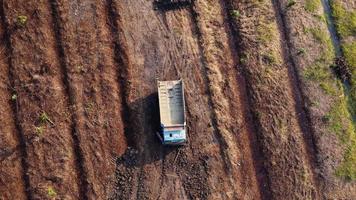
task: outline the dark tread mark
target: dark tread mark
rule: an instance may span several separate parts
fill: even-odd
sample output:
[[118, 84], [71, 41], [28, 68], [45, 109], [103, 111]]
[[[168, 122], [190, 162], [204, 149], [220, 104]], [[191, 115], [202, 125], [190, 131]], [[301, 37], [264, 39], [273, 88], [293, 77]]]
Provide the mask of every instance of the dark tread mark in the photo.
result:
[[[239, 48], [239, 42], [241, 42], [241, 34], [239, 33], [237, 25], [232, 22], [235, 20], [231, 12], [232, 11], [234, 10], [232, 0], [220, 0], [222, 6], [227, 14], [227, 21], [229, 29], [231, 34], [229, 36], [233, 42], [233, 47], [236, 51], [239, 56], [244, 54], [243, 53], [243, 49]], [[270, 180], [268, 172], [268, 171], [263, 164], [263, 171], [265, 175], [266, 173], [266, 182], [258, 182], [261, 193], [262, 200], [263, 199], [271, 199], [272, 197], [270, 191], [271, 191], [270, 186]], [[254, 132], [257, 133], [258, 127], [260, 126], [258, 122], [256, 114], [251, 111], [250, 112], [251, 104], [250, 100], [251, 102], [252, 95], [250, 91], [246, 85], [245, 92], [246, 90], [247, 102], [247, 111], [248, 113], [252, 113], [252, 115], [248, 121], [251, 122], [253, 121], [257, 123], [252, 123], [252, 127]], [[267, 160], [261, 149], [261, 144], [260, 139], [257, 139], [258, 147], [254, 147], [258, 149], [254, 152], [257, 152], [262, 156], [265, 158], [262, 160]], [[246, 73], [247, 73], [244, 67], [241, 67], [236, 69], [238, 73], [240, 73], [245, 80]], [[235, 61], [242, 66], [240, 60]], [[257, 138], [262, 137], [257, 134]]]
[[[23, 176], [26, 192], [26, 196], [28, 200], [33, 200], [30, 188], [30, 182], [29, 177], [27, 174], [29, 166], [28, 165], [27, 161], [28, 155], [26, 149], [26, 139], [23, 133], [23, 131], [20, 125], [20, 122], [18, 118], [18, 108], [17, 101], [16, 101], [14, 102], [13, 102], [11, 107], [12, 107], [14, 118], [17, 135], [17, 137], [19, 141], [19, 147], [21, 158], [21, 162], [23, 170]], [[10, 36], [12, 31], [14, 30], [7, 22], [5, 18], [4, 5], [4, 1], [2, 0], [0, 2], [0, 11], [1, 25], [4, 29], [4, 34], [2, 40], [4, 41], [6, 48], [5, 52], [9, 70], [9, 79], [11, 87], [15, 90], [14, 85], [14, 75], [12, 70], [13, 68], [12, 62], [13, 48], [11, 42]]]
[[289, 35], [286, 30], [287, 24], [285, 17], [285, 13], [282, 12], [282, 6], [279, 0], [272, 2], [276, 15], [279, 16], [281, 23], [277, 22], [282, 38], [287, 42], [281, 47], [285, 49], [287, 55], [285, 55], [286, 63], [290, 63], [288, 66], [288, 72], [291, 74], [290, 81], [292, 84], [292, 89], [294, 96], [294, 100], [296, 103], [296, 110], [300, 112], [297, 118], [303, 134], [303, 138], [306, 145], [306, 149], [308, 154], [307, 156], [311, 165], [310, 167], [313, 174], [313, 179], [315, 184], [316, 190], [319, 194], [315, 194], [320, 197], [321, 192], [320, 189], [320, 176], [316, 172], [317, 169], [320, 169], [320, 164], [317, 159], [318, 150], [316, 145], [315, 132], [312, 126], [312, 124], [309, 110], [306, 105], [303, 89], [301, 87], [301, 79], [299, 75], [297, 70], [297, 66], [293, 57], [291, 46], [291, 40]]
[[63, 76], [63, 83], [65, 87], [69, 100], [69, 105], [68, 105], [72, 112], [71, 119], [72, 123], [71, 124], [71, 132], [74, 144], [74, 149], [76, 157], [76, 164], [78, 173], [80, 193], [79, 195], [80, 199], [88, 199], [87, 194], [88, 189], [87, 174], [84, 168], [84, 159], [82, 151], [80, 147], [80, 142], [78, 136], [76, 132], [77, 124], [76, 120], [77, 118], [76, 113], [71, 110], [74, 108], [73, 90], [72, 92], [69, 81], [68, 72], [67, 70], [68, 68], [65, 61], [66, 56], [64, 52], [64, 49], [62, 41], [61, 26], [59, 21], [59, 17], [60, 19], [58, 8], [57, 9], [58, 4], [56, 0], [48, 0], [52, 11], [53, 25], [55, 36], [57, 47], [57, 51], [62, 72]]

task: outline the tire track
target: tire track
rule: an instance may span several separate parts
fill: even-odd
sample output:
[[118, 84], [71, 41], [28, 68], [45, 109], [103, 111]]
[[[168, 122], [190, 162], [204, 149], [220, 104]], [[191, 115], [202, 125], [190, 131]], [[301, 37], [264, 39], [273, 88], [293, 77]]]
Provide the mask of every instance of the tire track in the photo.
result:
[[[128, 65], [127, 70], [128, 70], [126, 78], [130, 85], [126, 85], [126, 89], [127, 93], [124, 98], [125, 98], [130, 110], [131, 123], [132, 131], [127, 137], [130, 137], [134, 146], [138, 149], [137, 161], [137, 165], [135, 169], [124, 169], [127, 170], [134, 170], [135, 178], [130, 185], [123, 182], [121, 187], [130, 188], [131, 194], [123, 198], [138, 199], [147, 198], [146, 193], [147, 186], [145, 186], [145, 180], [151, 177], [156, 177], [151, 179], [151, 183], [152, 185], [156, 184], [158, 180], [161, 176], [157, 169], [162, 168], [160, 163], [153, 167], [149, 164], [155, 160], [157, 160], [158, 152], [162, 151], [155, 137], [149, 137], [155, 134], [148, 134], [152, 132], [152, 124], [159, 124], [151, 121], [155, 121], [157, 120], [146, 116], [157, 116], [157, 108], [154, 103], [156, 99], [153, 94], [144, 95], [142, 94], [147, 93], [145, 82], [150, 81], [142, 73], [143, 69], [134, 63], [133, 65]], [[124, 14], [122, 7], [123, 3], [117, 3], [117, 9], [120, 14], [117, 25], [121, 32], [120, 35], [125, 35], [124, 34], [121, 28], [123, 23], [121, 14]], [[123, 36], [121, 37], [121, 44], [124, 40]], [[153, 188], [155, 193], [158, 188]], [[148, 167], [152, 167], [148, 171]]]
[[[305, 103], [305, 112], [311, 123], [313, 131], [312, 145], [315, 149], [316, 162], [319, 170], [317, 174], [321, 176], [319, 182], [322, 197], [326, 199], [352, 199], [355, 193], [355, 186], [344, 182], [334, 174], [343, 159], [344, 145], [337, 137], [334, 130], [330, 129], [330, 124], [335, 123], [339, 123], [344, 127], [348, 127], [348, 123], [353, 123], [347, 119], [347, 114], [343, 114], [339, 119], [333, 119], [330, 121], [324, 121], [325, 117], [329, 115], [336, 105], [338, 110], [344, 109], [340, 103], [344, 97], [344, 93], [337, 82], [334, 75], [329, 66], [333, 64], [337, 49], [334, 47], [326, 21], [320, 19], [319, 17], [324, 17], [325, 11], [320, 1], [317, 1], [314, 7], [308, 7], [309, 1], [300, 1], [295, 5], [287, 9], [288, 1], [282, 0], [278, 0], [276, 3], [280, 9], [283, 28], [285, 30], [289, 53], [295, 66], [295, 71], [301, 91], [301, 95]], [[320, 66], [320, 71], [325, 72], [325, 77], [321, 80], [311, 78], [306, 76], [306, 74], [314, 71], [316, 66]], [[322, 86], [323, 84], [327, 86], [332, 93], [328, 92]], [[343, 130], [341, 134], [346, 134]]]
[[[209, 128], [204, 130], [210, 132], [208, 138], [199, 137], [199, 133], [202, 132], [197, 122], [193, 120], [193, 124], [189, 125], [190, 128], [189, 133], [191, 133], [192, 151], [196, 151], [197, 145], [205, 144], [209, 144], [199, 152], [201, 155], [202, 164], [206, 169], [206, 174], [203, 173], [207, 182], [206, 188], [208, 189], [206, 196], [201, 197], [208, 199], [219, 199], [234, 198], [236, 195], [236, 191], [234, 191], [232, 181], [228, 177], [223, 181], [217, 181], [222, 176], [229, 177], [228, 173], [231, 169], [231, 164], [224, 150], [227, 146], [225, 142], [220, 137], [218, 132], [220, 131], [217, 126], [213, 110], [210, 93], [210, 89], [207, 83], [205, 64], [206, 60], [202, 57], [200, 45], [199, 36], [196, 17], [191, 7], [188, 7], [187, 10], [181, 9], [183, 10], [178, 12], [171, 11], [172, 15], [176, 14], [177, 18], [166, 21], [172, 26], [173, 31], [175, 27], [185, 33], [181, 37], [177, 42], [178, 46], [182, 46], [180, 53], [186, 54], [193, 63], [189, 63], [184, 65], [173, 65], [177, 66], [178, 73], [182, 77], [187, 77], [185, 83], [187, 90], [196, 91], [203, 90], [204, 103], [208, 110], [201, 119], [206, 119]], [[194, 115], [197, 115], [195, 106], [199, 103], [189, 101], [189, 98], [195, 99], [199, 96], [197, 92], [196, 94], [189, 97], [189, 91], [187, 99], [188, 111], [188, 119], [194, 119]], [[189, 79], [198, 79], [194, 84], [190, 83]], [[189, 187], [195, 188], [191, 186], [186, 188], [186, 192], [192, 189]], [[192, 76], [190, 70], [194, 71], [196, 75]], [[209, 157], [213, 154], [213, 155], [217, 156], [213, 158]], [[201, 198], [198, 196], [193, 196], [193, 198]], [[192, 135], [195, 131], [198, 135]], [[207, 142], [212, 139], [213, 143]], [[181, 17], [185, 15], [185, 19]]]
[[279, 30], [282, 40], [283, 56], [288, 66], [289, 76], [291, 87], [293, 90], [295, 105], [298, 115], [299, 124], [302, 129], [305, 145], [307, 156], [312, 173], [314, 185], [316, 189], [317, 193], [316, 195], [317, 199], [322, 199], [322, 191], [320, 188], [320, 178], [317, 173], [320, 169], [320, 167], [317, 158], [317, 149], [314, 135], [316, 134], [313, 129], [309, 111], [306, 107], [306, 103], [303, 95], [302, 94], [301, 82], [301, 78], [298, 73], [296, 64], [294, 61], [290, 45], [290, 39], [287, 33], [286, 28], [286, 22], [283, 16], [282, 11], [283, 10], [279, 0], [271, 2], [274, 4], [274, 10], [276, 14], [277, 22]]
[[0, 1], [0, 16], [1, 20], [0, 27], [0, 37], [2, 41], [0, 45], [1, 52], [0, 53], [0, 94], [1, 92], [0, 101], [0, 114], [1, 112], [0, 124], [0, 199], [31, 199], [31, 194], [25, 190], [29, 187], [29, 179], [26, 173], [28, 170], [28, 166], [25, 160], [27, 156], [23, 133], [18, 123], [17, 114], [17, 107], [16, 102], [9, 103], [11, 96], [15, 93], [9, 89], [13, 86], [12, 64], [11, 60], [12, 50], [9, 34], [8, 26], [6, 23], [3, 5], [3, 1]]
[[251, 93], [248, 89], [246, 80], [247, 74], [246, 70], [242, 67], [237, 65], [243, 65], [240, 56], [241, 50], [238, 43], [240, 40], [238, 37], [238, 33], [234, 27], [233, 22], [234, 19], [232, 11], [233, 10], [232, 5], [228, 0], [221, 0], [220, 3], [222, 5], [224, 13], [226, 13], [225, 19], [227, 20], [227, 31], [229, 36], [229, 40], [232, 51], [234, 51], [234, 59], [237, 64], [236, 69], [237, 74], [239, 74], [241, 81], [240, 80], [242, 93], [245, 97], [244, 101], [247, 106], [245, 109], [245, 113], [247, 113], [245, 119], [246, 123], [250, 122], [250, 129], [249, 127], [251, 133], [248, 137], [251, 143], [253, 161], [256, 169], [255, 169], [258, 181], [258, 183], [262, 199], [272, 199], [271, 194], [270, 181], [267, 168], [265, 168], [264, 163], [267, 159], [262, 151], [262, 145], [258, 138], [258, 124], [251, 122], [256, 120], [256, 118], [250, 114], [248, 114], [252, 112], [252, 102], [249, 96]]
[[[227, 142], [228, 139], [232, 140], [232, 134], [237, 134], [236, 132], [229, 130], [227, 126], [235, 126], [231, 123], [222, 120], [229, 114], [225, 112], [224, 114], [220, 113], [219, 109], [227, 111], [230, 110], [225, 108], [226, 104], [229, 104], [228, 100], [224, 98], [220, 88], [216, 89], [222, 84], [223, 81], [219, 79], [221, 75], [218, 66], [217, 69], [209, 66], [216, 64], [211, 57], [209, 63], [208, 58], [208, 53], [204, 46], [207, 41], [203, 38], [203, 32], [201, 31], [199, 26], [204, 26], [204, 22], [200, 22], [198, 14], [194, 8], [198, 4], [195, 2], [190, 9], [191, 9], [192, 17], [195, 31], [196, 31], [200, 54], [201, 60], [204, 70], [204, 76], [206, 84], [208, 87], [208, 97], [209, 105], [212, 109], [212, 116], [211, 116], [214, 129], [214, 133], [219, 142], [220, 147], [219, 148], [221, 157], [223, 158], [225, 172], [229, 175], [235, 177], [229, 180], [229, 185], [230, 189], [225, 188], [230, 192], [227, 192], [227, 196], [224, 198], [235, 199], [239, 197], [237, 195], [242, 193], [241, 186], [241, 179], [240, 175], [232, 172], [235, 171], [239, 171], [238, 167], [239, 159], [235, 158], [234, 153], [238, 154], [239, 153], [236, 149], [233, 154], [233, 149], [236, 144], [232, 141]], [[235, 181], [239, 182], [237, 185]], [[237, 124], [239, 122], [234, 122]]]
[[[35, 3], [19, 1], [13, 1], [9, 2], [3, 2], [3, 21], [10, 31], [8, 37], [9, 48], [11, 49], [10, 66], [10, 74], [12, 81], [12, 86], [16, 92], [17, 96], [16, 101], [16, 115], [18, 126], [23, 138], [23, 144], [26, 149], [25, 160], [25, 185], [29, 199], [44, 198], [48, 198], [48, 190], [54, 191], [57, 197], [62, 198], [74, 199], [77, 198], [78, 184], [77, 180], [74, 159], [72, 159], [73, 148], [71, 149], [73, 142], [70, 135], [70, 126], [67, 122], [65, 116], [68, 112], [64, 93], [64, 89], [61, 85], [61, 77], [60, 68], [56, 60], [55, 49], [52, 36], [55, 34], [51, 31], [50, 25], [51, 17], [49, 11], [50, 10], [44, 2]], [[51, 159], [51, 163], [46, 161]]]
[[130, 65], [127, 53], [126, 52], [127, 46], [124, 42], [123, 34], [121, 28], [121, 24], [118, 23], [121, 21], [120, 15], [117, 10], [116, 4], [111, 0], [107, 0], [108, 20], [109, 25], [110, 23], [111, 32], [113, 36], [114, 50], [114, 55], [115, 55], [114, 59], [116, 63], [117, 67], [117, 74], [119, 78], [118, 83], [120, 89], [120, 93], [121, 101], [123, 106], [121, 115], [123, 119], [124, 123], [124, 131], [128, 142], [128, 146], [134, 146], [134, 143], [127, 133], [132, 132], [132, 127], [130, 127], [129, 123], [131, 116], [129, 109], [128, 104], [125, 97], [127, 96], [129, 84], [128, 85], [127, 80], [129, 80], [127, 66]]
[[90, 199], [100, 199], [109, 198], [111, 191], [114, 190], [114, 178], [115, 166], [112, 160], [118, 156], [122, 155], [126, 149], [126, 141], [122, 116], [122, 104], [120, 95], [122, 92], [120, 87], [118, 73], [114, 54], [115, 46], [114, 39], [112, 35], [112, 27], [110, 27], [108, 14], [110, 11], [107, 2], [99, 1], [77, 1], [57, 0], [55, 3], [58, 15], [59, 32], [61, 32], [64, 49], [65, 60], [69, 81], [69, 86], [73, 92], [74, 113], [76, 111], [76, 129], [79, 141], [79, 145], [83, 154], [83, 164], [87, 183], [86, 196]]
[[[251, 2], [245, 2], [227, 1], [228, 6], [232, 17], [232, 27], [236, 32], [239, 37], [237, 40], [240, 53], [240, 61], [244, 69], [247, 82], [250, 88], [249, 97], [253, 103], [253, 108], [254, 116], [258, 123], [259, 137], [266, 158], [265, 163], [268, 172], [272, 196], [274, 199], [295, 198], [315, 198], [318, 194], [313, 187], [313, 180], [309, 180], [308, 174], [313, 170], [304, 157], [307, 153], [304, 146], [303, 128], [300, 124], [298, 118], [298, 111], [295, 107], [295, 99], [291, 98], [294, 94], [293, 87], [287, 87], [284, 85], [290, 85], [289, 72], [283, 66], [287, 64], [283, 57], [283, 49], [281, 45], [273, 45], [279, 42], [281, 38], [279, 34], [274, 32], [277, 25], [268, 9], [273, 8], [271, 3], [264, 2], [264, 5], [258, 5]], [[284, 165], [289, 166], [293, 166], [293, 169], [285, 170]], [[244, 12], [255, 13], [259, 13], [258, 16], [250, 15]], [[256, 52], [249, 50], [254, 48]], [[282, 148], [284, 152], [280, 152]]]
[[[255, 116], [247, 115], [245, 121], [252, 123], [250, 130], [256, 133], [249, 136], [251, 143], [251, 148], [254, 148], [256, 150], [252, 150], [254, 153], [254, 163], [256, 167], [256, 171], [258, 179], [258, 182], [261, 194], [262, 199], [272, 199], [271, 193], [270, 182], [268, 171], [262, 162], [265, 162], [267, 159], [262, 151], [262, 143], [258, 139], [258, 124], [251, 122], [257, 120]], [[239, 43], [242, 39], [238, 37], [239, 35], [237, 28], [233, 25], [234, 17], [232, 11], [234, 10], [231, 1], [227, 0], [222, 0], [221, 4], [226, 14], [227, 24], [229, 30], [228, 32], [230, 37], [231, 49], [235, 50], [235, 57], [237, 65], [242, 65], [241, 59], [239, 59], [243, 51], [239, 47]], [[243, 92], [246, 96], [245, 102], [248, 105], [246, 109], [246, 113], [252, 113], [252, 101], [248, 98], [252, 95], [248, 88], [246, 79], [247, 75], [246, 69], [244, 67], [240, 67], [236, 66], [237, 73], [241, 75], [241, 77], [244, 87], [240, 87], [245, 91]]]
[[[238, 194], [238, 198], [269, 199], [268, 193], [266, 187], [267, 178], [266, 178], [262, 163], [257, 160], [261, 160], [261, 154], [258, 146], [253, 147], [250, 145], [257, 145], [256, 138], [251, 120], [248, 116], [244, 105], [249, 104], [246, 97], [245, 84], [245, 80], [237, 68], [237, 55], [234, 51], [233, 39], [229, 38], [232, 30], [229, 24], [230, 18], [224, 1], [210, 2], [201, 1], [197, 0], [192, 12], [196, 12], [196, 21], [202, 31], [199, 31], [201, 36], [200, 40], [203, 56], [205, 57], [207, 74], [210, 88], [214, 111], [216, 113], [217, 125], [222, 134], [221, 137], [226, 138], [227, 144], [226, 154], [230, 154], [228, 162], [230, 162], [235, 169], [231, 171], [240, 171], [238, 175], [230, 174], [235, 177], [235, 181], [239, 180], [241, 185], [235, 189], [235, 195]], [[224, 74], [223, 79], [221, 73]]]
[[[74, 106], [73, 91], [70, 86], [68, 74], [68, 66], [66, 65], [65, 58], [64, 50], [62, 40], [63, 37], [60, 31], [59, 16], [58, 12], [56, 8], [56, 4], [55, 0], [49, 0], [49, 4], [51, 7], [53, 22], [54, 20], [53, 27], [57, 46], [57, 50], [63, 76], [63, 83], [65, 87], [68, 96], [69, 102], [68, 108], [74, 109]], [[72, 120], [71, 132], [74, 143], [74, 147], [76, 156], [76, 163], [78, 171], [80, 189], [79, 194], [79, 199], [88, 199], [87, 194], [88, 183], [86, 182], [87, 176], [83, 165], [84, 161], [83, 154], [81, 151], [79, 138], [76, 133], [76, 127], [77, 127], [75, 118], [76, 120], [77, 118], [76, 114], [72, 109], [71, 113], [71, 122]]]
[[[213, 133], [213, 125], [210, 110], [208, 103], [207, 89], [203, 77], [204, 72], [199, 54], [198, 42], [194, 34], [193, 24], [190, 11], [183, 8], [177, 10], [153, 11], [152, 2], [138, 1], [124, 1], [118, 4], [118, 11], [122, 16], [122, 24], [124, 35], [128, 44], [128, 53], [133, 63], [129, 69], [131, 86], [127, 100], [135, 119], [136, 129], [134, 135], [139, 135], [141, 139], [138, 143], [140, 148], [138, 157], [142, 160], [135, 170], [135, 185], [127, 199], [165, 199], [171, 197], [179, 199], [200, 198], [204, 199], [218, 197], [225, 198], [223, 186], [217, 184], [225, 172], [222, 159], [219, 153], [219, 143]], [[163, 150], [154, 135], [156, 128], [154, 124], [159, 124], [157, 106], [154, 99], [156, 88], [155, 77], [169, 80], [181, 77], [186, 82], [188, 126], [190, 142], [188, 146], [181, 149], [181, 153], [177, 154], [176, 148], [167, 148]], [[228, 181], [223, 181], [223, 185], [228, 185]], [[135, 190], [137, 186], [142, 189]], [[213, 195], [209, 197], [211, 190]], [[165, 174], [162, 173], [162, 166]], [[143, 99], [143, 103], [138, 100]], [[159, 185], [164, 186], [159, 189]], [[202, 143], [206, 145], [202, 147]]]

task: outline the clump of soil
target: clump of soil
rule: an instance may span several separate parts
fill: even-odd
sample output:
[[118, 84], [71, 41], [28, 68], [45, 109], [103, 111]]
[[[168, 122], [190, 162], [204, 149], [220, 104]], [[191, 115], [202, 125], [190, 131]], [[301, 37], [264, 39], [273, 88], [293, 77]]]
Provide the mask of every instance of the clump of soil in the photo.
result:
[[124, 199], [124, 197], [126, 197], [130, 196], [132, 186], [132, 182], [133, 178], [132, 178], [134, 170], [136, 167], [138, 163], [138, 150], [134, 149], [135, 148], [128, 147], [126, 151], [122, 156], [117, 158], [116, 161], [116, 177], [117, 177], [115, 185], [115, 196], [110, 199]]
[[344, 58], [345, 57], [337, 57], [335, 60], [335, 62], [333, 66], [332, 64], [332, 68], [337, 76], [338, 77], [343, 81], [349, 81], [351, 78], [351, 72], [350, 68], [346, 62]]

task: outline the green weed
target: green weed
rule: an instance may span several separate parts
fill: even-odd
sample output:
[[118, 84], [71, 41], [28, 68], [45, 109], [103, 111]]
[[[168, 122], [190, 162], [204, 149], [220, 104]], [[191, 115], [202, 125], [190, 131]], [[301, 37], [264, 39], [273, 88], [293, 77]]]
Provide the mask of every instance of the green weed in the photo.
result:
[[42, 135], [45, 129], [43, 126], [39, 126], [37, 127], [36, 125], [35, 129], [35, 133], [40, 136]]
[[277, 63], [278, 61], [278, 59], [276, 57], [275, 52], [268, 52], [266, 53], [265, 53], [262, 55], [263, 59], [268, 65], [272, 65]]
[[39, 118], [40, 123], [45, 124], [45, 123], [49, 123], [54, 124], [52, 120], [51, 120], [46, 112], [42, 112], [42, 113]]
[[352, 117], [348, 110], [348, 105], [345, 97], [341, 96], [334, 105], [329, 112], [325, 118], [327, 119], [329, 128], [332, 132], [336, 134], [341, 142], [347, 146], [347, 150], [346, 150], [342, 164], [338, 168], [336, 172], [337, 175], [345, 178], [351, 180], [356, 180], [356, 135], [355, 128], [352, 123]]
[[57, 194], [53, 187], [51, 187], [51, 186], [47, 188], [47, 196], [50, 198], [54, 198], [58, 195]]
[[307, 11], [311, 13], [315, 13], [316, 12], [319, 7], [320, 9], [321, 4], [320, 0], [306, 0], [305, 9]]
[[16, 101], [17, 99], [17, 94], [13, 94], [11, 97], [12, 102], [13, 101]]
[[26, 25], [28, 20], [27, 16], [21, 15], [20, 14], [17, 18], [17, 22], [16, 20], [17, 25], [21, 26], [25, 26]]
[[299, 48], [297, 52], [297, 55], [304, 55], [306, 52], [307, 51], [303, 48]]
[[288, 0], [288, 2], [286, 6], [286, 9], [288, 9], [295, 5], [296, 3], [296, 1], [294, 0]]
[[355, 10], [351, 11], [347, 11], [341, 4], [333, 0], [334, 1], [331, 1], [332, 12], [332, 16], [334, 17], [338, 34], [342, 37], [353, 36], [351, 35], [356, 36], [356, 12]]
[[308, 68], [304, 71], [304, 78], [314, 81], [319, 83], [320, 88], [327, 94], [331, 95], [335, 95], [336, 93], [335, 86], [331, 83], [333, 82], [330, 69], [326, 67], [322, 64], [321, 63], [317, 63], [313, 66]]
[[231, 13], [232, 16], [236, 18], [239, 18], [241, 15], [239, 11], [237, 10], [232, 10]]
[[344, 44], [343, 43], [342, 48], [344, 55], [346, 61], [351, 68], [351, 72], [353, 72], [353, 78], [354, 76], [356, 80], [356, 41], [352, 41], [354, 42]]
[[274, 24], [261, 24], [257, 29], [258, 36], [257, 38], [262, 44], [266, 44], [270, 42], [276, 34], [276, 28], [272, 25]]

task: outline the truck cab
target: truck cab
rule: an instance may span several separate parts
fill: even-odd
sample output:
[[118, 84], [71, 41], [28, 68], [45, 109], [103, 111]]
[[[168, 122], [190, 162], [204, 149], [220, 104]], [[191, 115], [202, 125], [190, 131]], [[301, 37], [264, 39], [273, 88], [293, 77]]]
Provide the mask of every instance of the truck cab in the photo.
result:
[[157, 134], [163, 145], [183, 145], [187, 143], [186, 123], [185, 110], [184, 90], [184, 86], [182, 80], [175, 80], [173, 81], [157, 81], [158, 87], [158, 93], [160, 116], [160, 129]]

